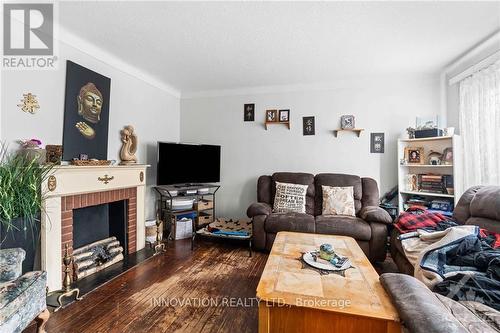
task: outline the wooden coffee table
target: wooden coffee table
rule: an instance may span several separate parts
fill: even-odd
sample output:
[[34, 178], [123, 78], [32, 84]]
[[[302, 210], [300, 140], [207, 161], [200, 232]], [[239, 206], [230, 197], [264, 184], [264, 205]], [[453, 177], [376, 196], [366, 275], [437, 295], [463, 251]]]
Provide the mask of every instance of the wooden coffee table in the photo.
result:
[[[349, 237], [287, 232], [278, 232], [257, 289], [257, 296], [259, 300], [259, 332], [344, 332], [400, 332], [401, 328], [397, 311], [379, 281], [378, 275], [361, 249], [354, 239]], [[349, 258], [354, 267], [345, 271], [345, 277], [338, 274], [321, 275], [318, 271], [303, 267], [300, 259], [302, 252], [318, 249], [322, 243], [329, 243], [333, 245], [336, 252]]]

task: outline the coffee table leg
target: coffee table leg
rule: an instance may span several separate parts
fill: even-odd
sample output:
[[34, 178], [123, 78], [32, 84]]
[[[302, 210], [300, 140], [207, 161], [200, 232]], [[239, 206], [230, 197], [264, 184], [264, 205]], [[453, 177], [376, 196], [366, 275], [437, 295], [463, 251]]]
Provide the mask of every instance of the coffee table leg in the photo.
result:
[[249, 257], [252, 257], [252, 241], [250, 238], [249, 243]]

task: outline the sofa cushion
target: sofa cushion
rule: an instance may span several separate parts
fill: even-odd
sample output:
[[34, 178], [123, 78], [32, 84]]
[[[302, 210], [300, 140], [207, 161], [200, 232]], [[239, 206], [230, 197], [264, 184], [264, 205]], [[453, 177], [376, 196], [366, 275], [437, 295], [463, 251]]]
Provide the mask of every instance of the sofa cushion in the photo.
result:
[[412, 333], [431, 333], [436, 332], [463, 333], [468, 332], [462, 325], [448, 310], [439, 300], [432, 291], [427, 288], [423, 283], [413, 277], [404, 274], [387, 273], [380, 275], [380, 282], [389, 295], [398, 312], [403, 323]]
[[359, 217], [369, 222], [377, 222], [387, 224], [392, 224], [392, 219], [388, 212], [381, 208], [377, 206], [365, 206], [360, 210], [359, 215]]
[[276, 172], [272, 176], [273, 183], [271, 189], [271, 198], [274, 199], [276, 191], [276, 182], [290, 183], [297, 184], [308, 185], [306, 196], [306, 213], [312, 215], [314, 214], [315, 204], [315, 196], [314, 175], [306, 173], [280, 172]]
[[485, 186], [480, 189], [477, 192], [470, 202], [470, 213], [472, 217], [479, 217], [488, 219], [493, 220], [500, 221], [500, 209], [497, 208], [500, 207], [500, 186]]
[[322, 215], [323, 205], [323, 199], [322, 186], [343, 187], [353, 186], [355, 206], [355, 211], [357, 215], [362, 206], [361, 199], [362, 201], [362, 182], [360, 176], [341, 174], [336, 174], [322, 173], [324, 174], [319, 174], [314, 177], [314, 181], [316, 190], [315, 197], [314, 208], [315, 206], [314, 213], [316, 215]]
[[323, 199], [323, 206], [322, 215], [340, 215], [355, 216], [355, 208], [354, 203], [353, 188], [352, 186], [344, 187], [336, 187], [326, 186], [322, 185]]
[[305, 213], [305, 199], [308, 187], [308, 185], [296, 184], [288, 183], [276, 182], [276, 191], [274, 201], [273, 212], [280, 213], [286, 213], [290, 212]]
[[34, 271], [25, 274], [19, 278], [9, 283], [3, 285], [0, 291], [0, 332], [12, 332], [19, 327], [25, 327], [41, 312], [46, 308], [46, 272]]
[[22, 270], [22, 263], [25, 258], [26, 252], [21, 248], [12, 248], [8, 249], [0, 249], [0, 283], [9, 282], [16, 279], [21, 276]]
[[257, 201], [259, 202], [266, 203], [272, 206], [273, 202], [272, 190], [273, 180], [272, 182], [272, 177], [267, 175], [263, 175], [258, 178], [257, 189]]
[[471, 217], [466, 221], [466, 225], [475, 225], [494, 233], [500, 233], [500, 221], [479, 217]]
[[328, 234], [352, 237], [357, 240], [362, 240], [369, 241], [371, 238], [371, 229], [369, 224], [360, 218], [350, 216], [332, 215], [320, 215], [316, 217], [316, 233], [321, 234]]
[[312, 215], [301, 213], [271, 213], [267, 218], [265, 225], [265, 230], [269, 233], [276, 233], [282, 231], [287, 231], [306, 232], [313, 233], [315, 230], [314, 218]]

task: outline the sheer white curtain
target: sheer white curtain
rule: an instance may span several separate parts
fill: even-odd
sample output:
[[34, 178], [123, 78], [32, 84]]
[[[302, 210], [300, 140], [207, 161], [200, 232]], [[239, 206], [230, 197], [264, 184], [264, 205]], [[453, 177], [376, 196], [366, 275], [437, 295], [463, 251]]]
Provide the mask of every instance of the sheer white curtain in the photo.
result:
[[475, 185], [500, 185], [500, 61], [476, 73], [460, 82], [460, 130], [463, 146], [463, 184], [465, 189]]

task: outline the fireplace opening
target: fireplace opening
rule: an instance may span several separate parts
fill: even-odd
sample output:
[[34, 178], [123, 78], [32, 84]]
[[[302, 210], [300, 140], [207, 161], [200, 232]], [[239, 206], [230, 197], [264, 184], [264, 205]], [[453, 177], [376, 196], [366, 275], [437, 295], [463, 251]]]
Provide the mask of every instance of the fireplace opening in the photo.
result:
[[74, 279], [77, 280], [92, 274], [122, 260], [128, 253], [128, 248], [127, 229], [128, 225], [127, 216], [127, 200], [117, 201], [93, 206], [89, 206], [73, 210], [73, 237]]

